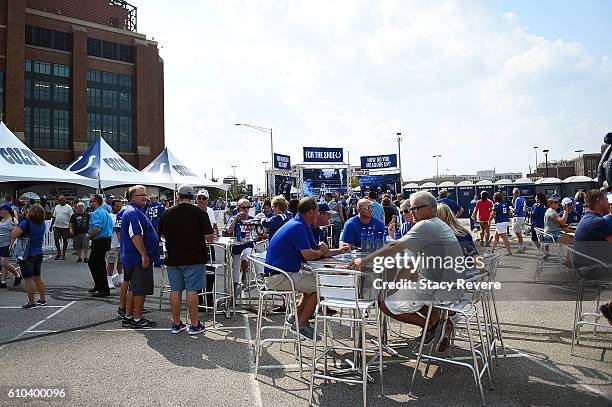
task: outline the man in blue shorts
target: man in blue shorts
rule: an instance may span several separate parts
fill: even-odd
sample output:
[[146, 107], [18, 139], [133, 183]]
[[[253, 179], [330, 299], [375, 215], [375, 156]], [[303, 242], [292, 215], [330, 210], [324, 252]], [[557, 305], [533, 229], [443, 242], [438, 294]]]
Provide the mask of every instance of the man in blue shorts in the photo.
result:
[[159, 222], [159, 234], [165, 238], [167, 257], [165, 261], [169, 283], [171, 288], [171, 310], [173, 322], [171, 333], [177, 334], [186, 329], [186, 324], [180, 319], [182, 291], [187, 291], [187, 305], [190, 313], [191, 325], [188, 330], [188, 334], [197, 335], [205, 330], [204, 325], [199, 321], [198, 308], [198, 291], [206, 287], [205, 265], [209, 260], [209, 253], [207, 245], [213, 242], [213, 231], [208, 214], [192, 203], [194, 192], [193, 187], [189, 185], [182, 185], [178, 191], [179, 203], [164, 212]]
[[385, 226], [382, 221], [377, 218], [373, 217], [373, 204], [369, 199], [363, 198], [357, 204], [358, 216], [353, 217], [348, 220], [345, 225], [340, 239], [341, 243], [346, 243], [356, 247], [361, 247], [361, 234], [365, 231], [372, 231], [377, 236], [379, 232], [384, 234]]
[[131, 203], [123, 211], [121, 219], [120, 246], [125, 280], [129, 281], [129, 289], [126, 301], [125, 319], [121, 322], [124, 327], [135, 328], [154, 328], [158, 323], [146, 319], [142, 315], [146, 295], [152, 295], [154, 286], [152, 258], [158, 251], [158, 236], [144, 210], [147, 202], [146, 188], [141, 184], [128, 188], [127, 198]]

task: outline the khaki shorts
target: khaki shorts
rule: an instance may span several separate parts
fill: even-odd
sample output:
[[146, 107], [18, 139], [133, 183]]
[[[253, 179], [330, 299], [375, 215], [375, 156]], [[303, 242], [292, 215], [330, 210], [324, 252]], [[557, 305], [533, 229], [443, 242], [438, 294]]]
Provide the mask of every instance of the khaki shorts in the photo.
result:
[[86, 234], [79, 234], [81, 235], [77, 235], [73, 236], [73, 244], [74, 250], [80, 250], [85, 249], [85, 250], [89, 249], [89, 241], [86, 236], [88, 235]]
[[[301, 292], [307, 294], [315, 293], [317, 289], [316, 284], [316, 279], [314, 274], [306, 272], [294, 272], [290, 273], [286, 273], [290, 276], [294, 283], [295, 289], [297, 292]], [[267, 277], [266, 278], [266, 286], [270, 289], [281, 291], [291, 291], [291, 285], [286, 276], [282, 274], [277, 274]]]
[[108, 264], [116, 264], [119, 258], [120, 249], [118, 248], [113, 248], [106, 252], [105, 257], [105, 262]]
[[515, 217], [514, 216], [512, 226], [513, 224], [513, 232], [516, 233], [523, 233], [523, 230], [525, 222], [525, 217]]

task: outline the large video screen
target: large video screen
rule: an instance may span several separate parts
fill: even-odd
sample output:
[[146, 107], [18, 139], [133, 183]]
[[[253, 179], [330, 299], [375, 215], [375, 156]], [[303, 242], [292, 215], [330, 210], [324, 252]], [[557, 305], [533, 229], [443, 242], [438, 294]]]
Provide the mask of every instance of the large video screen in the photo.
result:
[[286, 199], [290, 199], [290, 194], [291, 188], [294, 184], [295, 178], [290, 176], [274, 175], [274, 188], [275, 190], [274, 195], [276, 196], [281, 195], [285, 196]]
[[319, 196], [325, 192], [338, 192], [342, 194], [347, 193], [347, 173], [346, 169], [303, 169], [303, 192], [305, 196]]
[[372, 175], [364, 176], [360, 176], [359, 180], [361, 191], [364, 191], [369, 188], [371, 190], [377, 191], [379, 186], [382, 192], [393, 191], [400, 191], [400, 178], [399, 174]]

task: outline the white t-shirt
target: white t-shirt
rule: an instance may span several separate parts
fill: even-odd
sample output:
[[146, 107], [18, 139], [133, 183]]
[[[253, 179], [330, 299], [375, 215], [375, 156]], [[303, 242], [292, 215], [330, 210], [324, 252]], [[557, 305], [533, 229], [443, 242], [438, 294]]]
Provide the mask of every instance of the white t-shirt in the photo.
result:
[[113, 231], [111, 237], [111, 249], [116, 249], [120, 248], [120, 244], [119, 240], [115, 231], [115, 228], [121, 228], [121, 221], [120, 219], [118, 223], [117, 221], [117, 214], [111, 213], [109, 214], [112, 220], [113, 227]]
[[63, 205], [59, 205], [59, 204], [55, 206], [52, 216], [56, 218], [55, 219], [54, 226], [60, 228], [69, 228], [69, 220], [73, 213], [73, 210], [71, 206], [67, 204]]
[[213, 208], [207, 207], [206, 212], [207, 212], [212, 228], [217, 223], [216, 220]]

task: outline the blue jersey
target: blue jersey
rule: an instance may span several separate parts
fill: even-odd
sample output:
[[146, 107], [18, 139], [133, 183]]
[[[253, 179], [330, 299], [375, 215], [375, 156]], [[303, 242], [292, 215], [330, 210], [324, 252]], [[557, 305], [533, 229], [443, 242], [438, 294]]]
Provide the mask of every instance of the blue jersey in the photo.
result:
[[17, 225], [23, 232], [21, 236], [25, 237], [26, 236], [30, 236], [30, 255], [42, 255], [43, 251], [42, 247], [45, 233], [46, 233], [46, 223], [37, 224], [31, 221], [27, 220], [23, 220]]
[[[281, 227], [270, 241], [266, 256], [266, 263], [281, 269], [286, 272], [299, 272], [299, 271], [304, 260], [300, 250], [312, 249], [311, 241], [309, 237], [309, 228], [298, 213], [297, 216], [286, 223]], [[265, 268], [265, 272], [276, 274], [275, 270]]]
[[269, 218], [264, 218], [260, 221], [262, 226], [267, 229], [268, 233], [268, 239], [271, 240], [276, 232], [286, 223], [292, 218], [291, 214], [288, 212], [281, 214], [275, 215]]
[[578, 222], [581, 218], [584, 212], [584, 203], [580, 201], [576, 201], [575, 206], [575, 211], [577, 212], [578, 220]]
[[525, 200], [522, 196], [519, 196], [515, 199], [514, 204], [514, 210], [513, 215], [516, 217], [525, 217]]
[[351, 218], [346, 222], [340, 238], [342, 242], [348, 243], [354, 246], [361, 246], [361, 236], [362, 232], [367, 232], [371, 227], [371, 229], [377, 237], [379, 232], [384, 234], [385, 227], [382, 221], [374, 217], [371, 218], [368, 224], [361, 223], [359, 216], [356, 216]]
[[451, 199], [447, 198], [438, 198], [435, 200], [439, 203], [443, 203], [447, 205], [451, 210], [455, 215], [461, 208], [461, 207], [458, 203]]
[[401, 230], [400, 228], [401, 236], [402, 236], [406, 235], [410, 230], [412, 226], [412, 223], [408, 222], [405, 222], [401, 224]]
[[545, 206], [539, 203], [535, 203], [532, 207], [531, 214], [531, 223], [532, 227], [544, 228], [544, 215], [546, 210]]
[[146, 214], [151, 222], [156, 231], [157, 230], [160, 218], [165, 210], [165, 206], [158, 202], [150, 203], [146, 209]]
[[508, 205], [504, 202], [495, 202], [493, 208], [494, 213], [495, 211], [495, 222], [498, 223], [509, 222]]
[[158, 236], [149, 219], [141, 208], [132, 203], [122, 210], [120, 241], [122, 263], [126, 267], [135, 267], [141, 264], [142, 259], [132, 240], [133, 236], [138, 235], [142, 236], [147, 256], [153, 261], [158, 250]]
[[327, 243], [327, 229], [325, 228], [317, 227], [313, 225], [310, 225], [309, 230], [309, 239], [311, 243], [312, 248], [316, 251], [319, 247], [319, 243], [324, 242], [322, 243]]

